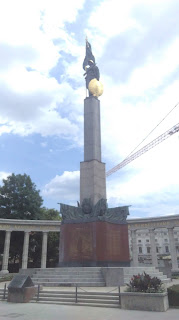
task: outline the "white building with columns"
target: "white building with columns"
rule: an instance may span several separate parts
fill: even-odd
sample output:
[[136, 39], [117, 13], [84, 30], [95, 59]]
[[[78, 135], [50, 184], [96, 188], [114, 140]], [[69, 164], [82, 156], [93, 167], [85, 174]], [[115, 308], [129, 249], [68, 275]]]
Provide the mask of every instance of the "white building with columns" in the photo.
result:
[[[159, 258], [167, 256], [171, 259], [171, 266], [173, 270], [177, 270], [179, 267], [179, 215], [175, 215], [171, 216], [159, 217], [152, 218], [132, 219], [128, 219], [129, 246], [131, 259], [131, 266], [140, 266], [141, 263], [158, 267], [159, 265]], [[49, 232], [60, 232], [61, 221], [47, 220], [49, 221], [41, 220], [24, 220], [0, 219], [0, 232], [5, 231], [5, 238], [3, 252], [0, 252], [2, 256], [2, 270], [0, 273], [8, 273], [8, 267], [9, 255], [11, 236], [12, 232], [20, 231], [24, 232], [24, 237], [22, 261], [22, 269], [27, 269], [28, 261], [29, 239], [30, 233], [35, 232], [42, 232], [41, 268], [46, 269], [48, 236]]]
[[128, 219], [129, 246], [132, 266], [139, 266], [142, 264], [148, 265], [150, 264], [156, 267], [159, 267], [159, 260], [164, 259], [168, 257], [169, 261], [171, 258], [171, 266], [173, 270], [179, 269], [179, 215], [170, 215], [172, 216], [158, 217], [152, 218], [132, 219]]

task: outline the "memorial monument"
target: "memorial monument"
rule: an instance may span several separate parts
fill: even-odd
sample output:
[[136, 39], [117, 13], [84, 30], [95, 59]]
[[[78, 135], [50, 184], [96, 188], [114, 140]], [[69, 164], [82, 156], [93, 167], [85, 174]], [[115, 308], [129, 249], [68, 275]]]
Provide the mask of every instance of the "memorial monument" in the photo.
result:
[[86, 53], [83, 65], [85, 72], [86, 87], [89, 93], [84, 102], [84, 161], [80, 163], [80, 203], [78, 203], [78, 207], [61, 204], [60, 211], [62, 215], [62, 222], [60, 236], [60, 243], [59, 266], [66, 266], [130, 266], [129, 259], [128, 230], [126, 219], [129, 212], [128, 206], [112, 208], [108, 208], [106, 194], [106, 174], [105, 165], [101, 160], [101, 139], [100, 116], [100, 102], [98, 98], [103, 92], [103, 86], [99, 80], [100, 76], [99, 70], [95, 62], [95, 58], [92, 52], [91, 46], [86, 38]]

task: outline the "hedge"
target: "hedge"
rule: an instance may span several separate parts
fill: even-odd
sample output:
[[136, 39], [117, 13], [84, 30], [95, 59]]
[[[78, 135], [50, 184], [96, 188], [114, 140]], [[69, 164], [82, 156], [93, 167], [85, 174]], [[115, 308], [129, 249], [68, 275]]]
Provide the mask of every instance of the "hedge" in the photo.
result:
[[172, 285], [174, 286], [170, 287], [167, 289], [168, 293], [169, 306], [179, 306], [179, 285]]

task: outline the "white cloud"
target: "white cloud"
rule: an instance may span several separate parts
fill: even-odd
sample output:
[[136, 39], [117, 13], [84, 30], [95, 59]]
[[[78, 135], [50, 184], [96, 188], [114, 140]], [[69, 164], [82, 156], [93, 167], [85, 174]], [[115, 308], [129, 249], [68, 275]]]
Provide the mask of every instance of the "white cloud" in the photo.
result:
[[57, 175], [47, 184], [44, 187], [42, 191], [42, 196], [44, 196], [48, 198], [55, 199], [59, 202], [63, 202], [67, 201], [65, 202], [77, 205], [76, 204], [79, 199], [79, 171], [75, 171], [69, 172], [70, 171], [65, 171], [61, 176]]
[[12, 174], [10, 172], [6, 172], [0, 171], [0, 184], [2, 184], [2, 180], [4, 179], [8, 179], [6, 178]]
[[[80, 89], [74, 90], [64, 79], [63, 83], [59, 84], [56, 79], [49, 76], [49, 72], [57, 63], [60, 56], [59, 51], [63, 50], [68, 53], [73, 52], [74, 55], [78, 55], [79, 49], [75, 41], [64, 29], [64, 23], [75, 21], [79, 9], [83, 8], [84, 0], [77, 0], [74, 4], [67, 0], [63, 5], [58, 1], [43, 1], [39, 0], [28, 3], [18, 0], [12, 4], [11, 1], [7, 1], [1, 6], [0, 15], [0, 27], [3, 31], [0, 36], [0, 118], [0, 133], [10, 133], [22, 135], [28, 135], [32, 133], [39, 133], [42, 135], [57, 135], [68, 136], [75, 141], [79, 141], [77, 124], [80, 120], [78, 113], [75, 117], [71, 112], [71, 121], [68, 112], [68, 107], [65, 109], [68, 116], [61, 115], [60, 106], [68, 101], [68, 105], [72, 105], [79, 101], [78, 95]], [[52, 42], [55, 38], [60, 38], [57, 46]], [[77, 111], [79, 108], [79, 104], [77, 104]]]
[[[133, 20], [131, 16], [131, 12], [133, 8], [136, 4], [140, 2], [140, 1], [129, 0], [125, 2], [118, 0], [108, 0], [104, 1], [100, 4], [95, 12], [93, 12], [89, 20], [89, 26], [91, 26], [95, 29], [97, 28], [99, 33], [100, 32], [106, 36], [109, 37], [115, 36], [115, 35], [125, 31], [126, 30], [132, 27], [138, 27], [138, 25], [135, 20]], [[110, 19], [110, 23], [106, 23], [108, 19]], [[112, 17], [112, 19], [109, 18]]]

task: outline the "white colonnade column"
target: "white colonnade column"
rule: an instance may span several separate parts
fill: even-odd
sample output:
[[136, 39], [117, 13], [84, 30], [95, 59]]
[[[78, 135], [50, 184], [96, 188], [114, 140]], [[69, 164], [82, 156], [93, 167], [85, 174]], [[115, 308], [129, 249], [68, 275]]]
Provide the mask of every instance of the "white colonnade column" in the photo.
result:
[[154, 230], [156, 229], [149, 229], [150, 238], [151, 250], [152, 262], [152, 266], [157, 267], [158, 267], [158, 262], [156, 249], [155, 240], [155, 235]]
[[177, 254], [175, 244], [175, 242], [173, 230], [175, 228], [168, 228], [169, 242], [170, 246], [170, 250], [172, 265], [172, 269], [178, 269]]
[[131, 230], [131, 235], [132, 245], [132, 249], [133, 265], [134, 267], [138, 267], [138, 251], [137, 242], [137, 238], [136, 231], [138, 230]]
[[25, 230], [24, 235], [24, 241], [23, 248], [22, 263], [22, 269], [27, 269], [28, 262], [28, 258], [29, 242], [29, 232], [26, 232]]
[[3, 256], [2, 269], [1, 273], [6, 273], [10, 272], [8, 270], [8, 265], [9, 253], [10, 245], [11, 231], [6, 231], [5, 237], [4, 250]]
[[42, 247], [41, 263], [41, 268], [44, 268], [42, 269], [46, 268], [47, 254], [47, 246], [48, 232], [43, 232]]

